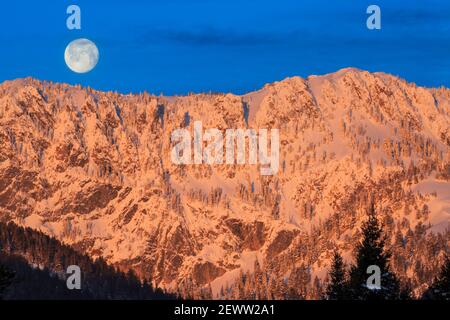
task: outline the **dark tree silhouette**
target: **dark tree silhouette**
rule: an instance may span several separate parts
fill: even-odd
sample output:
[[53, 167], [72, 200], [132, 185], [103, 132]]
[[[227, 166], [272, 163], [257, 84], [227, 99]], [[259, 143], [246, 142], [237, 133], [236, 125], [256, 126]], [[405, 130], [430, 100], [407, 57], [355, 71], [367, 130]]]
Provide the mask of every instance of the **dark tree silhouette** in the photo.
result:
[[343, 300], [347, 298], [347, 287], [345, 266], [342, 257], [336, 250], [333, 257], [333, 260], [329, 274], [330, 281], [327, 286], [326, 291], [326, 299], [331, 300]]
[[[351, 299], [362, 300], [386, 300], [399, 299], [401, 295], [399, 282], [395, 275], [390, 270], [389, 264], [390, 254], [385, 249], [385, 239], [382, 233], [382, 230], [376, 215], [373, 200], [368, 211], [368, 218], [362, 228], [363, 238], [356, 248], [356, 264], [350, 269], [349, 290]], [[381, 286], [377, 289], [367, 287], [367, 279], [372, 275], [368, 273], [368, 266], [377, 266], [381, 272]]]
[[[174, 295], [166, 294], [162, 290], [153, 288], [149, 280], [141, 282], [134, 272], [130, 271], [126, 274], [109, 265], [101, 258], [94, 261], [86, 255], [78, 252], [71, 247], [63, 244], [57, 240], [30, 228], [22, 228], [13, 223], [0, 223], [0, 264], [15, 272], [15, 279], [11, 285], [6, 273], [0, 269], [0, 290], [10, 283], [10, 288], [4, 295], [4, 299], [176, 299]], [[66, 283], [66, 270], [69, 265], [78, 265], [82, 272], [82, 279], [81, 290], [68, 290]], [[32, 268], [31, 265], [38, 265], [45, 268]]]
[[442, 266], [440, 274], [435, 278], [432, 284], [426, 292], [424, 293], [423, 298], [426, 299], [445, 300], [450, 301], [450, 257], [446, 256], [444, 263]]
[[3, 296], [6, 291], [11, 284], [14, 277], [14, 273], [2, 265], [0, 265], [0, 300], [4, 299], [3, 298]]

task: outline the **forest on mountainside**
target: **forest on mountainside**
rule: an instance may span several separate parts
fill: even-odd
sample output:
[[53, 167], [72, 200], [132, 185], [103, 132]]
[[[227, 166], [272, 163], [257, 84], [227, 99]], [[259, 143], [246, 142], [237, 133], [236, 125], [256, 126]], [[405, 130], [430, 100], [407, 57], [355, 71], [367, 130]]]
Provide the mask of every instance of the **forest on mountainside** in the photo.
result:
[[[153, 288], [150, 279], [141, 282], [132, 270], [124, 273], [109, 265], [102, 259], [93, 260], [88, 256], [78, 252], [69, 246], [63, 244], [57, 240], [30, 228], [23, 228], [11, 222], [7, 224], [0, 222], [0, 296], [4, 299], [120, 299], [176, 299], [174, 295], [168, 294], [157, 288]], [[81, 270], [81, 289], [68, 290], [66, 283], [66, 270], [69, 265], [78, 265]]]

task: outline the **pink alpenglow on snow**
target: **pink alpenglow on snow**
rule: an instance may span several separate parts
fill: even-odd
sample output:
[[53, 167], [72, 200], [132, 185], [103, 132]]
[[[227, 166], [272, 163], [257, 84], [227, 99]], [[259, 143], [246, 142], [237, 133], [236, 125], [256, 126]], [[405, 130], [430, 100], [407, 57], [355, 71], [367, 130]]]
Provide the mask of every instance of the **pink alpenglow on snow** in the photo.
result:
[[[259, 162], [261, 164], [260, 171], [261, 175], [273, 175], [277, 173], [279, 168], [279, 129], [270, 129], [270, 154], [268, 151], [267, 129], [260, 129], [257, 131], [254, 129], [225, 129], [225, 162], [224, 159], [224, 137], [222, 131], [216, 128], [206, 129], [204, 133], [201, 121], [194, 121], [193, 146], [193, 156], [192, 153], [192, 141], [190, 132], [186, 129], [177, 129], [172, 132], [171, 138], [173, 143], [177, 142], [171, 152], [171, 158], [173, 163], [187, 165], [196, 164], [219, 165], [225, 163], [229, 165], [237, 164], [242, 165], [246, 164], [246, 138], [248, 138], [248, 164], [255, 165]], [[207, 142], [207, 146], [203, 146], [203, 142]]]
[[409, 280], [415, 295], [419, 296], [438, 273], [450, 240], [450, 89], [424, 88], [391, 75], [348, 68], [331, 74], [306, 78], [294, 77], [268, 84], [256, 91], [245, 94], [196, 94], [184, 96], [125, 95], [27, 78], [4, 82], [0, 86], [0, 219], [39, 230], [95, 258], [100, 257], [124, 270], [133, 269], [143, 279], [151, 278], [156, 285], [188, 297], [234, 298], [250, 297], [239, 293], [243, 287], [263, 298], [284, 299], [287, 291], [307, 299], [319, 298], [336, 249], [340, 251], [347, 265], [353, 263], [355, 245], [361, 240], [361, 225], [366, 219], [367, 200], [372, 197], [386, 236], [386, 245], [392, 254], [391, 268], [403, 281]]

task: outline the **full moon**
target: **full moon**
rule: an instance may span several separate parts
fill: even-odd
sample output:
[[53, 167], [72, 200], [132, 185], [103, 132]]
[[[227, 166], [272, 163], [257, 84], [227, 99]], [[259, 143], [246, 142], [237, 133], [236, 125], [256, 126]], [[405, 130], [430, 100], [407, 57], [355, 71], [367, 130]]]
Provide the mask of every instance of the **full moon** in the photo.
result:
[[87, 39], [78, 39], [69, 43], [65, 50], [65, 54], [64, 55], [67, 66], [73, 71], [77, 73], [86, 73], [90, 71], [95, 67], [98, 62], [99, 56], [99, 52], [97, 46], [91, 41]]

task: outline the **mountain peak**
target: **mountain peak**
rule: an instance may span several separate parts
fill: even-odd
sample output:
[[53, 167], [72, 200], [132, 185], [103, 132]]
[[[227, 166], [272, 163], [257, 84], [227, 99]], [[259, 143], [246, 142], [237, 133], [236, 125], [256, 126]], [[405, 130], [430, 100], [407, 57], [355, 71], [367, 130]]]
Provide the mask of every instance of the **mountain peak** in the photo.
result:
[[[414, 278], [412, 283], [422, 283], [423, 270], [433, 277], [436, 244], [449, 240], [450, 156], [450, 96], [400, 81], [385, 81], [381, 75], [348, 68], [325, 76], [294, 77], [267, 85], [262, 89], [243, 96], [231, 95], [191, 95], [174, 99], [143, 95], [119, 95], [60, 84], [50, 84], [29, 78], [4, 83], [0, 92], [0, 208], [0, 217], [39, 230], [79, 249], [95, 258], [100, 256], [122, 268], [132, 268], [143, 277], [150, 277], [160, 285], [173, 290], [193, 287], [199, 290], [210, 285], [216, 295], [242, 272], [252, 272], [256, 262], [279, 283], [289, 275], [293, 290], [299, 290], [297, 279], [323, 277], [336, 246], [348, 257], [359, 237], [359, 227], [364, 218], [369, 199], [375, 198], [380, 218], [386, 227], [397, 270], [406, 270]], [[174, 130], [183, 129], [191, 135], [198, 120], [205, 129], [279, 129], [279, 171], [274, 176], [261, 176], [258, 163], [177, 165], [171, 159], [174, 143], [171, 137]]]
[[[280, 85], [290, 85], [295, 87], [309, 81], [311, 82], [332, 81], [336, 81], [346, 76], [352, 76], [359, 79], [365, 79], [377, 77], [381, 79], [402, 81], [400, 82], [407, 82], [405, 80], [397, 76], [382, 72], [371, 72], [354, 67], [346, 67], [337, 71], [321, 75], [310, 75], [305, 78], [298, 76], [285, 77], [285, 79], [265, 84], [262, 88], [251, 91], [242, 96], [251, 95], [260, 91], [267, 87], [276, 87]], [[41, 80], [31, 77], [27, 77], [10, 80], [6, 80], [2, 83], [0, 83], [0, 87], [4, 90], [13, 90], [28, 85], [37, 88], [42, 88], [46, 86], [58, 86], [64, 88], [70, 88], [74, 90], [81, 90], [86, 89], [79, 85], [73, 85], [65, 83], [55, 83], [51, 81]], [[165, 98], [170, 99], [175, 97], [168, 96], [164, 96]], [[207, 93], [199, 93], [199, 95], [203, 94]], [[127, 94], [132, 96], [134, 94]], [[237, 95], [230, 93], [235, 96]]]

